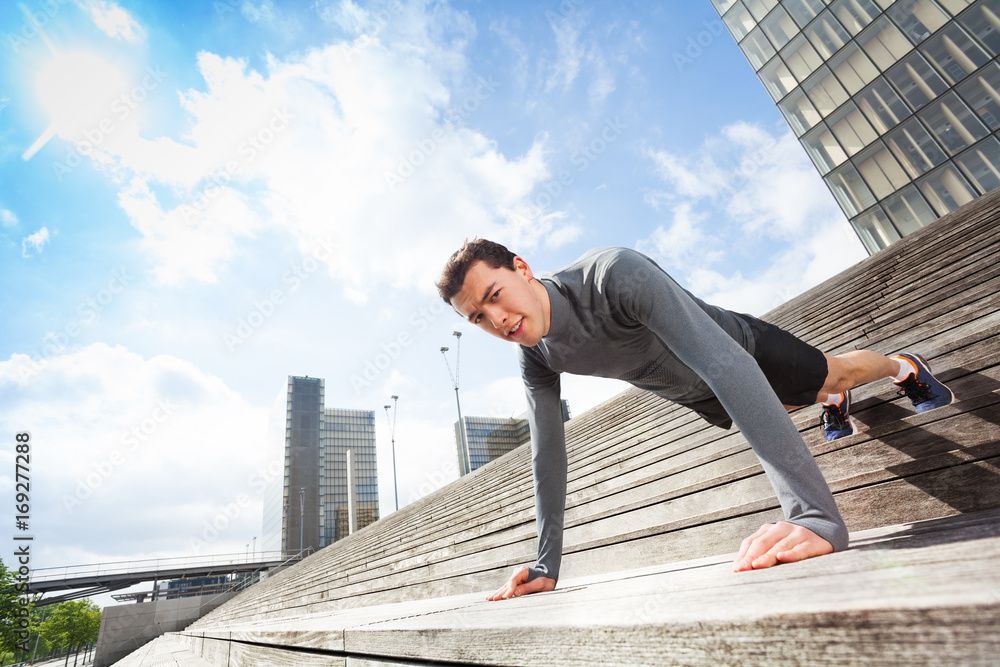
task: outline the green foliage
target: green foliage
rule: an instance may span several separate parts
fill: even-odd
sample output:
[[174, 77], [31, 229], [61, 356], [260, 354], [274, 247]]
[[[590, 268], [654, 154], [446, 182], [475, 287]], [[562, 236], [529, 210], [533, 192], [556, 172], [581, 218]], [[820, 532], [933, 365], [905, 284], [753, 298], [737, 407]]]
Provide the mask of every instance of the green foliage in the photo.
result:
[[15, 652], [18, 639], [17, 632], [20, 610], [19, 597], [16, 587], [15, 573], [7, 568], [0, 559], [0, 652]]
[[40, 634], [50, 645], [61, 649], [84, 645], [97, 642], [101, 619], [101, 609], [88, 599], [63, 602], [53, 606], [51, 611], [39, 627]]

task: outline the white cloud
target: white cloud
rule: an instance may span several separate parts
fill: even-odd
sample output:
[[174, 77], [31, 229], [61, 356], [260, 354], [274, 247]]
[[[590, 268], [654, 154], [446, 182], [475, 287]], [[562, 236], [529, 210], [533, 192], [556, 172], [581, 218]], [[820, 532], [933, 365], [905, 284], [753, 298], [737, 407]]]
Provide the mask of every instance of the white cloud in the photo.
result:
[[[118, 141], [94, 152], [117, 173], [133, 174], [119, 199], [157, 263], [156, 274], [163, 282], [216, 281], [241, 238], [250, 238], [263, 220], [288, 230], [305, 248], [314, 238], [333, 235], [343, 251], [329, 261], [329, 271], [351, 298], [362, 300], [379, 284], [418, 285], [430, 292], [441, 260], [465, 237], [485, 236], [528, 248], [544, 243], [550, 234], [566, 238], [568, 224], [558, 212], [548, 212], [538, 224], [521, 225], [535, 189], [549, 176], [541, 137], [520, 156], [502, 155], [493, 141], [465, 124], [502, 83], [468, 75], [459, 39], [440, 39], [420, 11], [402, 6], [389, 23], [380, 23], [377, 38], [332, 45], [284, 60], [270, 59], [265, 75], [249, 69], [245, 62], [202, 52], [197, 59], [206, 89], [183, 91], [180, 103], [192, 122], [184, 137], [145, 139], [139, 131], [115, 133]], [[434, 14], [435, 30], [443, 23], [467, 38], [472, 30], [459, 16], [446, 21]]]
[[36, 232], [22, 239], [22, 257], [27, 258], [41, 253], [45, 244], [49, 242], [50, 236], [46, 227], [43, 227]]
[[[675, 272], [691, 291], [712, 304], [759, 315], [866, 257], [865, 251], [790, 130], [774, 136], [761, 127], [741, 122], [722, 128], [717, 136], [708, 138], [694, 155], [675, 154], [661, 150], [646, 151], [655, 171], [667, 188], [648, 193], [645, 200], [658, 210], [668, 209], [674, 218], [668, 226], [659, 226], [649, 237], [637, 243], [637, 248], [663, 260], [666, 270]], [[727, 257], [766, 259], [754, 274], [720, 269]]]
[[710, 265], [720, 259], [723, 253], [720, 241], [705, 231], [703, 224], [707, 218], [707, 214], [694, 212], [691, 202], [682, 202], [673, 208], [673, 220], [669, 227], [658, 227], [648, 239], [639, 243], [637, 249], [644, 253], [663, 258], [670, 267], [688, 269]]
[[0, 209], [0, 223], [4, 227], [16, 226], [19, 222], [17, 216], [12, 211], [5, 209]]
[[[25, 355], [15, 355], [0, 364], [0, 423], [9, 432], [29, 430], [36, 455], [32, 457], [33, 527], [42, 550], [38, 565], [65, 565], [70, 548], [88, 543], [92, 552], [75, 551], [71, 562], [98, 562], [148, 554], [165, 556], [193, 554], [193, 539], [203, 539], [204, 520], [211, 521], [228, 503], [237, 502], [242, 511], [203, 553], [241, 552], [252, 535], [260, 535], [261, 481], [254, 476], [265, 463], [263, 456], [267, 410], [254, 408], [216, 377], [205, 374], [189, 362], [167, 355], [145, 358], [120, 346], [93, 345], [44, 360], [44, 367], [28, 381], [19, 377]], [[12, 487], [13, 461], [0, 474], [0, 487]]]
[[124, 39], [130, 42], [137, 42], [145, 37], [145, 31], [139, 23], [124, 9], [119, 5], [111, 0], [75, 0], [76, 4], [88, 15], [98, 28], [110, 37]]
[[255, 4], [246, 0], [241, 6], [241, 12], [249, 21], [254, 22], [264, 21], [269, 22], [275, 20], [275, 9], [271, 0], [266, 0], [259, 5]]
[[567, 91], [579, 73], [581, 66], [581, 62], [585, 56], [585, 48], [579, 42], [583, 20], [582, 13], [577, 12], [557, 20], [550, 19], [550, 24], [556, 41], [557, 53], [557, 59], [552, 67], [552, 71], [547, 81], [545, 90], [548, 92], [558, 87]]

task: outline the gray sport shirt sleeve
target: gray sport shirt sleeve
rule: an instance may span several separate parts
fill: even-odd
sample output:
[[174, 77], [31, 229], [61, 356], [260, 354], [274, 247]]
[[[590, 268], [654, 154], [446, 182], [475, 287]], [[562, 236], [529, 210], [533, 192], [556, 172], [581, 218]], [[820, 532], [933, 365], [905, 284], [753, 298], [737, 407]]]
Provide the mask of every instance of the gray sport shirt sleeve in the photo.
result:
[[[715, 394], [753, 449], [775, 491], [787, 521], [804, 526], [830, 542], [837, 551], [847, 548], [848, 534], [829, 489], [815, 461], [753, 357], [711, 318], [700, 305], [650, 259], [632, 251], [619, 254], [601, 278], [600, 297], [608, 300], [625, 327], [647, 327], [682, 363], [697, 373]], [[558, 579], [562, 550], [567, 464], [564, 432], [560, 408], [559, 374], [547, 366], [543, 353], [533, 347], [519, 349], [532, 435], [532, 459], [538, 539], [538, 557], [529, 578], [543, 576]], [[617, 355], [617, 340], [607, 339], [607, 355]]]

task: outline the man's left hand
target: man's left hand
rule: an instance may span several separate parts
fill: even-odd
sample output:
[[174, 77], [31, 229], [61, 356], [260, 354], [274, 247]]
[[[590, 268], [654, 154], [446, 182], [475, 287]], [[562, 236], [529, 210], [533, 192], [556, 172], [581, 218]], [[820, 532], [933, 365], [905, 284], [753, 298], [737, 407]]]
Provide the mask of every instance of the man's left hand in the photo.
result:
[[768, 568], [780, 562], [793, 562], [833, 552], [833, 547], [829, 542], [808, 529], [798, 525], [786, 522], [778, 522], [765, 525], [743, 541], [738, 555], [733, 564], [734, 572]]

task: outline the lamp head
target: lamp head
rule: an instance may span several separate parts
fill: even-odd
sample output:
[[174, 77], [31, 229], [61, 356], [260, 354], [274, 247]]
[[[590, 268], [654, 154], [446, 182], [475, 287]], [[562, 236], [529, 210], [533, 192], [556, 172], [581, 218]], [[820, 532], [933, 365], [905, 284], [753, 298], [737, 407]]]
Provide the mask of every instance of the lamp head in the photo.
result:
[[450, 349], [447, 347], [441, 347], [440, 350], [443, 353], [447, 352]]

